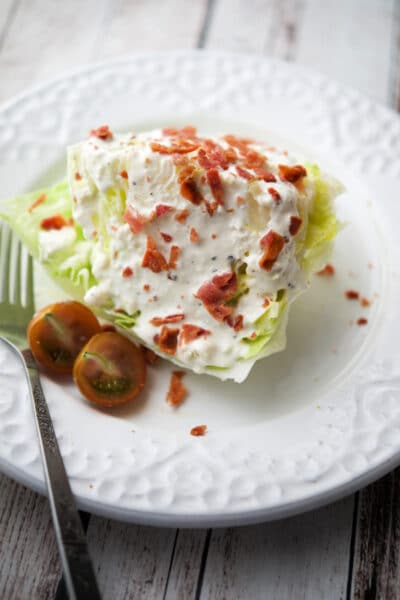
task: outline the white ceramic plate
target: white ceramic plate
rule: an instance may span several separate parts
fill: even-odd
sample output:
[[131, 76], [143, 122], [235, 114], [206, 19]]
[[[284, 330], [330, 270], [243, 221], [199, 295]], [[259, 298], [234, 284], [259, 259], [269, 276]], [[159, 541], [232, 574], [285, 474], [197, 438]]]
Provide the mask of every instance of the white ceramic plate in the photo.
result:
[[[108, 413], [89, 407], [72, 385], [62, 386], [44, 378], [44, 387], [71, 482], [81, 508], [119, 519], [161, 525], [202, 526], [250, 523], [296, 513], [337, 498], [378, 477], [400, 462], [400, 367], [398, 307], [400, 295], [400, 255], [398, 242], [400, 155], [400, 122], [396, 115], [353, 92], [297, 66], [253, 56], [191, 52], [138, 56], [84, 69], [14, 99], [0, 109], [0, 168], [1, 196], [5, 197], [55, 181], [65, 174], [65, 145], [84, 137], [92, 126], [107, 123], [115, 130], [143, 130], [151, 126], [193, 123], [205, 131], [242, 133], [305, 152], [345, 182], [348, 191], [338, 201], [339, 216], [347, 225], [338, 237], [333, 261], [338, 272], [333, 279], [315, 278], [311, 289], [292, 307], [289, 322], [287, 351], [258, 363], [245, 384], [222, 383], [208, 376], [186, 375], [190, 396], [180, 410], [173, 411], [164, 403], [170, 369], [166, 363], [151, 372], [146, 392], [139, 405]], [[43, 491], [43, 478], [32, 414], [20, 366], [2, 345], [0, 349], [0, 468], [31, 487]], [[354, 288], [374, 302], [369, 309], [344, 299], [344, 290]], [[209, 432], [203, 439], [189, 436], [191, 426], [207, 423]], [[58, 296], [40, 282], [38, 304]], [[368, 326], [356, 326], [355, 319], [366, 315]]]

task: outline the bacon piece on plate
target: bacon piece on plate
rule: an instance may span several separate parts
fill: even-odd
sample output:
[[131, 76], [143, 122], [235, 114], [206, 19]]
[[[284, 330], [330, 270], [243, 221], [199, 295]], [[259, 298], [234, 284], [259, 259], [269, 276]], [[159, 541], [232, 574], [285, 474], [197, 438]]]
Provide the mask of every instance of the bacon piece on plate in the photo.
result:
[[237, 290], [237, 281], [236, 274], [229, 271], [229, 272], [214, 276], [211, 281], [204, 282], [197, 292], [196, 297], [202, 302], [209, 313], [218, 321], [226, 321], [228, 317], [232, 314], [233, 308], [224, 304], [230, 300]]
[[58, 214], [53, 216], [45, 218], [41, 221], [40, 225], [41, 229], [48, 230], [59, 230], [67, 226], [71, 226], [73, 223], [72, 219], [67, 220], [61, 215]]
[[94, 136], [100, 139], [105, 140], [110, 139], [114, 136], [110, 130], [108, 125], [103, 125], [99, 127], [90, 131], [90, 136]]
[[159, 335], [155, 336], [155, 341], [163, 352], [173, 355], [176, 353], [177, 344], [179, 332], [179, 328], [170, 328], [166, 326], [163, 326]]
[[182, 313], [178, 314], [175, 314], [169, 315], [165, 317], [153, 317], [150, 321], [151, 324], [155, 326], [159, 326], [172, 323], [176, 323], [183, 320], [186, 316]]
[[295, 183], [300, 179], [307, 176], [307, 172], [305, 168], [301, 165], [288, 166], [286, 165], [278, 165], [279, 175], [283, 180], [288, 182]]
[[136, 234], [141, 232], [147, 220], [144, 216], [139, 213], [135, 208], [129, 205], [125, 211], [123, 218], [128, 224], [132, 233]]
[[302, 223], [302, 219], [300, 217], [296, 216], [291, 216], [290, 219], [289, 231], [292, 236], [295, 236], [298, 232], [300, 228]]
[[260, 241], [260, 246], [264, 249], [264, 253], [259, 262], [260, 267], [268, 271], [271, 271], [272, 267], [279, 255], [284, 246], [285, 242], [285, 238], [272, 230], [270, 230]]
[[142, 263], [142, 267], [151, 269], [155, 273], [159, 273], [164, 270], [168, 270], [168, 263], [164, 257], [157, 248], [153, 238], [151, 236], [147, 236], [147, 244], [146, 251], [143, 257]]
[[179, 346], [192, 342], [201, 337], [210, 335], [211, 333], [210, 331], [201, 327], [191, 324], [183, 324], [179, 336]]
[[187, 389], [182, 382], [182, 379], [185, 374], [183, 371], [173, 371], [171, 375], [170, 383], [169, 388], [167, 395], [166, 400], [170, 405], [176, 407], [182, 404], [185, 399], [187, 395]]

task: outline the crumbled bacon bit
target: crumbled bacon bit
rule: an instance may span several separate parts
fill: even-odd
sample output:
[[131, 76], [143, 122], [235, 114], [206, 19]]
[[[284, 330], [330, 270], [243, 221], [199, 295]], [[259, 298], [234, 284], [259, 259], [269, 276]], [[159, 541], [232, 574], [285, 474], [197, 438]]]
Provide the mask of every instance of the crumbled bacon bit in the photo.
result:
[[149, 292], [151, 290], [151, 286], [148, 284], [144, 284], [143, 286], [143, 290], [147, 292]]
[[255, 178], [250, 172], [243, 168], [239, 166], [236, 166], [236, 170], [239, 176], [247, 180], [251, 180]]
[[162, 130], [162, 134], [165, 136], [173, 136], [177, 134], [179, 130], [176, 128], [163, 128]]
[[196, 243], [199, 242], [200, 237], [197, 231], [193, 226], [190, 230], [190, 240], [192, 243]]
[[276, 177], [269, 171], [268, 171], [263, 167], [255, 167], [254, 170], [257, 177], [257, 179], [262, 180], [268, 183], [276, 182]]
[[267, 308], [270, 304], [270, 299], [267, 297], [266, 297], [263, 302], [262, 306], [265, 308]]
[[195, 296], [202, 302], [209, 313], [218, 321], [227, 321], [228, 317], [232, 314], [233, 308], [224, 304], [230, 300], [237, 290], [237, 281], [236, 274], [230, 271], [219, 275], [214, 276], [211, 281], [208, 281], [201, 285]]
[[212, 333], [210, 331], [198, 326], [191, 324], [183, 324], [179, 336], [179, 346], [184, 345], [182, 344], [187, 344], [203, 336], [207, 336]]
[[182, 196], [193, 204], [198, 205], [202, 203], [204, 199], [199, 189], [198, 188], [193, 174], [195, 170], [193, 166], [189, 165], [188, 167], [184, 167], [178, 177], [178, 181], [180, 184], [180, 192]]
[[166, 243], [170, 243], [173, 239], [173, 237], [169, 234], [162, 232], [160, 232], [160, 234]]
[[131, 267], [128, 266], [124, 268], [122, 272], [122, 276], [125, 278], [131, 277], [133, 274], [133, 269], [132, 271]]
[[33, 210], [41, 204], [45, 202], [46, 198], [46, 194], [44, 193], [43, 193], [38, 196], [38, 198], [29, 206], [28, 211], [30, 213], [32, 213]]
[[238, 195], [236, 199], [236, 202], [238, 206], [244, 203], [245, 201], [245, 200], [242, 196]]
[[156, 204], [155, 211], [156, 217], [159, 217], [164, 215], [173, 210], [173, 207], [163, 204], [158, 204], [157, 206]]
[[189, 215], [189, 211], [187, 209], [183, 209], [175, 215], [175, 220], [180, 223], [183, 224], [185, 224], [188, 216]]
[[126, 170], [123, 170], [120, 172], [120, 176], [125, 179], [128, 179], [128, 174]]
[[216, 238], [217, 240], [217, 236], [218, 237], [216, 233], [212, 233], [211, 236], [211, 238], [215, 240]]
[[159, 357], [158, 356], [154, 351], [142, 345], [141, 348], [145, 361], [148, 365], [153, 366], [157, 361]]
[[224, 191], [222, 183], [219, 174], [218, 169], [214, 168], [207, 169], [207, 181], [210, 187], [213, 196], [218, 205], [224, 206]]
[[324, 268], [318, 272], [317, 271], [317, 275], [322, 276], [327, 276], [329, 277], [334, 275], [335, 273], [335, 269], [333, 265], [329, 263], [327, 264], [326, 264]]
[[207, 170], [211, 168], [219, 167], [225, 170], [229, 167], [229, 164], [235, 162], [237, 158], [236, 153], [233, 149], [224, 150], [221, 146], [212, 140], [207, 139], [203, 141], [202, 146], [198, 151], [197, 158], [199, 165], [203, 168]]
[[250, 339], [255, 339], [257, 336], [257, 332], [255, 331], [254, 330], [250, 336]]
[[80, 173], [79, 172], [75, 172], [74, 176], [75, 180], [79, 181], [80, 179], [81, 181], [82, 177]]
[[159, 335], [154, 338], [162, 351], [168, 354], [174, 355], [176, 352], [179, 329], [177, 328], [170, 328], [166, 326], [163, 326]]
[[368, 324], [368, 320], [365, 318], [360, 318], [356, 321], [357, 325], [362, 326]]
[[40, 224], [41, 229], [48, 230], [59, 230], [64, 227], [69, 226], [73, 224], [73, 220], [71, 219], [66, 220], [63, 216], [58, 214], [51, 217], [44, 218]]
[[278, 165], [279, 175], [282, 180], [287, 181], [293, 183], [297, 182], [300, 179], [307, 176], [307, 172], [305, 168], [301, 165], [288, 166], [286, 165]]
[[279, 202], [281, 199], [281, 197], [279, 193], [275, 188], [270, 187], [269, 186], [268, 191], [272, 197], [275, 202]]
[[354, 290], [347, 290], [345, 293], [345, 297], [350, 300], [358, 300], [359, 298], [359, 292]]
[[130, 228], [131, 232], [135, 234], [141, 232], [146, 222], [146, 218], [138, 212], [135, 208], [130, 205], [129, 204], [123, 216], [124, 219], [128, 224]]
[[260, 267], [270, 272], [276, 260], [284, 246], [285, 242], [285, 238], [272, 230], [270, 230], [259, 242], [261, 247], [266, 249], [259, 262]]
[[159, 251], [156, 246], [155, 242], [152, 237], [148, 235], [147, 238], [147, 244], [146, 251], [143, 258], [142, 263], [142, 267], [151, 269], [155, 273], [159, 273], [164, 270], [168, 270], [168, 266], [167, 262], [164, 257]]
[[263, 168], [265, 164], [265, 157], [254, 150], [249, 149], [245, 154], [244, 162], [244, 166], [247, 168], [257, 170], [255, 169]]
[[185, 319], [185, 315], [181, 313], [182, 314], [175, 314], [169, 315], [165, 317], [154, 317], [150, 320], [150, 324], [157, 327], [160, 326], [172, 323], [176, 323], [181, 321]]
[[176, 245], [172, 245], [174, 246], [171, 246], [169, 259], [168, 266], [169, 269], [176, 269], [176, 263], [180, 256], [180, 247]]
[[192, 428], [190, 432], [191, 435], [196, 437], [203, 436], [206, 434], [207, 430], [207, 426], [205, 425], [200, 425]]
[[195, 127], [194, 127], [190, 125], [183, 127], [182, 129], [172, 128], [164, 128], [161, 133], [165, 136], [176, 136], [186, 138], [196, 138], [197, 131]]
[[171, 375], [170, 384], [168, 392], [166, 397], [166, 401], [172, 406], [176, 407], [182, 404], [185, 399], [187, 395], [187, 389], [182, 382], [182, 377], [186, 374], [182, 371], [173, 371]]
[[198, 148], [199, 144], [195, 143], [191, 143], [187, 141], [183, 140], [176, 143], [171, 144], [171, 146], [167, 146], [160, 144], [156, 142], [150, 144], [151, 150], [158, 153], [163, 154], [184, 154], [192, 152]]
[[244, 318], [242, 314], [239, 315], [238, 314], [234, 321], [233, 326], [234, 331], [236, 332], [240, 331], [243, 327], [243, 320]]
[[302, 223], [302, 219], [300, 217], [296, 216], [291, 216], [290, 219], [289, 231], [292, 236], [295, 236], [298, 232], [300, 228]]
[[110, 130], [108, 125], [102, 125], [96, 129], [92, 129], [90, 132], [90, 136], [94, 136], [100, 139], [105, 140], [110, 139], [114, 136]]
[[239, 150], [241, 154], [245, 155], [246, 154], [248, 150], [248, 146], [253, 143], [255, 141], [248, 138], [240, 138], [230, 134], [227, 135], [225, 135], [223, 139], [231, 146]]
[[361, 306], [364, 307], [369, 307], [371, 305], [371, 301], [364, 297], [362, 297], [360, 301]]

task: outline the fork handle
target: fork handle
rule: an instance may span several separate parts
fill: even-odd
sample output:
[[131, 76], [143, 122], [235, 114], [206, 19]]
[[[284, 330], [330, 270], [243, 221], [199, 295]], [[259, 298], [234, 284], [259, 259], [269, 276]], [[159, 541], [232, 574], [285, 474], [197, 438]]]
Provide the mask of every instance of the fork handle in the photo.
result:
[[76, 506], [67, 475], [41, 384], [36, 363], [30, 350], [22, 350], [26, 374], [30, 383], [30, 393], [34, 408], [35, 419], [43, 462], [44, 471], [54, 528], [69, 597], [72, 600], [101, 600], [100, 594], [88, 550], [86, 538]]

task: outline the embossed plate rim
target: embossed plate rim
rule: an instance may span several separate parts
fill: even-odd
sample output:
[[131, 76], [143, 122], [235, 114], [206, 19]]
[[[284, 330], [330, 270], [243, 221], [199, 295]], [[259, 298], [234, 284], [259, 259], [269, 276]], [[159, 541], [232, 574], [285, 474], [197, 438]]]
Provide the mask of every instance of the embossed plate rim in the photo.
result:
[[[372, 463], [361, 469], [361, 474], [343, 473], [332, 487], [319, 493], [305, 493], [304, 498], [300, 492], [296, 500], [280, 500], [260, 508], [244, 508], [218, 509], [217, 505], [213, 509], [176, 511], [173, 506], [163, 512], [161, 507], [136, 510], [111, 501], [104, 502], [99, 498], [92, 498], [82, 492], [84, 487], [77, 485], [79, 503], [81, 507], [103, 515], [129, 521], [158, 525], [200, 526], [211, 525], [243, 524], [285, 516], [306, 510], [337, 498], [371, 481], [397, 464], [400, 458], [400, 448], [393, 449], [380, 459], [378, 466]], [[320, 85], [329, 86], [343, 92], [344, 98], [358, 99], [365, 106], [384, 113], [389, 120], [393, 121], [397, 116], [391, 110], [376, 105], [356, 92], [329, 80], [322, 75], [313, 72], [306, 68], [284, 63], [276, 59], [269, 60], [261, 56], [237, 54], [223, 52], [215, 53], [188, 51], [181, 51], [163, 54], [159, 53], [154, 54], [144, 53], [97, 64], [85, 66], [59, 77], [53, 81], [41, 84], [5, 103], [0, 106], [0, 120], [3, 113], [28, 99], [32, 98], [71, 78], [111, 69], [140, 60], [157, 61], [172, 61], [175, 56], [186, 61], [202, 62], [220, 60], [232, 61], [232, 65], [238, 61], [244, 64], [265, 64], [268, 68], [281, 66], [284, 71], [303, 76], [309, 81], [313, 81]], [[33, 488], [43, 492], [43, 485], [37, 475], [0, 456], [0, 463], [2, 470]], [[321, 110], [327, 108], [321, 103]]]

